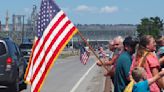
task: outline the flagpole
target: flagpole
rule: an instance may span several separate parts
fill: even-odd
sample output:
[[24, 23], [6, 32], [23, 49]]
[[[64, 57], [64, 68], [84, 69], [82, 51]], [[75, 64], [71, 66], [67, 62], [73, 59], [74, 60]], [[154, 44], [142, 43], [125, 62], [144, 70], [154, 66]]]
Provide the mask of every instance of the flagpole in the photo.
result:
[[82, 34], [78, 31], [77, 32], [81, 38], [86, 44], [92, 52], [100, 62], [106, 71], [109, 72], [108, 68], [105, 66], [103, 62], [98, 56], [95, 52], [94, 50], [89, 44]]

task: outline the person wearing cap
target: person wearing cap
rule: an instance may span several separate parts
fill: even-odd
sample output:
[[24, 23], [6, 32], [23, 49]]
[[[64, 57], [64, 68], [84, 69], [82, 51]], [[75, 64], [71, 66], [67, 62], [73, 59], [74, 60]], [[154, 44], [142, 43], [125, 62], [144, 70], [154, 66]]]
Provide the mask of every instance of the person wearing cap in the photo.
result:
[[128, 36], [128, 38], [127, 36], [123, 42], [124, 47], [124, 51], [121, 53], [116, 62], [116, 67], [114, 77], [114, 92], [123, 92], [126, 86], [129, 82], [129, 74], [130, 68], [132, 61], [132, 56], [135, 52], [135, 48], [137, 43], [132, 37]]

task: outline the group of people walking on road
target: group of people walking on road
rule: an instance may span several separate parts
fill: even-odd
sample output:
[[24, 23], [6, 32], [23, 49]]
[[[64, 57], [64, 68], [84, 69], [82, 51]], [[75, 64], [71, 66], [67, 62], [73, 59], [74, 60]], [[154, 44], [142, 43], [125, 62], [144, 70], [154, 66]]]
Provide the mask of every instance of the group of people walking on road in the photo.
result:
[[[108, 60], [104, 59], [103, 65], [110, 67], [110, 69], [107, 73], [103, 74], [106, 76], [110, 76], [114, 85], [114, 92], [124, 92], [125, 88], [129, 83], [132, 78], [135, 82], [132, 92], [162, 92], [162, 91], [164, 88], [164, 62], [164, 38], [162, 35], [160, 38], [156, 39], [152, 36], [150, 35], [144, 35], [138, 39], [134, 38], [129, 36], [124, 39], [120, 36], [115, 37], [113, 40], [110, 40], [109, 45], [109, 49], [112, 53], [109, 57], [109, 59]], [[102, 66], [102, 63], [98, 63], [100, 62], [98, 61], [97, 65]]]

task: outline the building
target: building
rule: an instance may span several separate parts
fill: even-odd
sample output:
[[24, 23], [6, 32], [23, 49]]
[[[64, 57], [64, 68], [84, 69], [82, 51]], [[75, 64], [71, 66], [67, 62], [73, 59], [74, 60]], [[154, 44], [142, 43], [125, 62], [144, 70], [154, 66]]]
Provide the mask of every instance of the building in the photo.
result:
[[[109, 41], [110, 40], [117, 36], [121, 35], [124, 39], [127, 36], [134, 36], [136, 32], [137, 27], [136, 25], [126, 24], [109, 25], [94, 24], [88, 25], [84, 25], [78, 24], [76, 25], [79, 30], [81, 33], [92, 46], [92, 47], [97, 48], [101, 45], [101, 46], [103, 45], [107, 45]], [[77, 46], [78, 48], [78, 41], [81, 40], [80, 36], [77, 34], [76, 34], [69, 43], [68, 45], [72, 46], [72, 43], [76, 49]]]

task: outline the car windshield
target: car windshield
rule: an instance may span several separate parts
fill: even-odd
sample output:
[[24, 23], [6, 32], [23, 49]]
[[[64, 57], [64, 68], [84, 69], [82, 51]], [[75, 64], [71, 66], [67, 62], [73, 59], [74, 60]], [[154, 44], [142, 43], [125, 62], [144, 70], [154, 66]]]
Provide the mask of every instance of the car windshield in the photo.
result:
[[0, 56], [6, 54], [6, 49], [4, 43], [0, 42]]
[[32, 44], [21, 44], [20, 47], [21, 48], [31, 49], [32, 48]]

